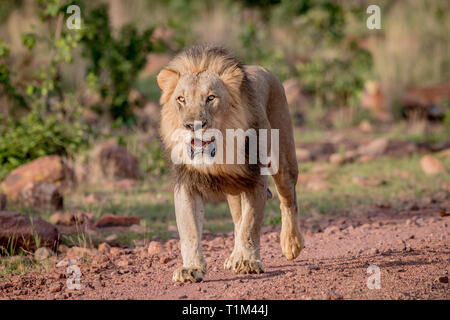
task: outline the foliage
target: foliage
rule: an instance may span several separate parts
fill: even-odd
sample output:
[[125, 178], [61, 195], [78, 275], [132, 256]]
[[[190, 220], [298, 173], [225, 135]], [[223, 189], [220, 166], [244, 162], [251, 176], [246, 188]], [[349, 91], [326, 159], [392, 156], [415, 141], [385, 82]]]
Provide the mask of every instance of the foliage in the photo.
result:
[[42, 65], [39, 70], [25, 86], [26, 90], [22, 92], [12, 84], [11, 77], [12, 73], [7, 63], [8, 53], [7, 45], [0, 41], [0, 84], [7, 93], [7, 95], [19, 105], [27, 106], [30, 110], [27, 114], [21, 117], [0, 118], [0, 178], [19, 165], [39, 157], [50, 154], [71, 155], [80, 148], [88, 144], [88, 128], [82, 120], [82, 111], [73, 95], [64, 88], [60, 73], [62, 65], [73, 61], [72, 49], [76, 48], [81, 36], [75, 32], [66, 32], [61, 27], [64, 7], [60, 0], [51, 1], [39, 1], [40, 16], [43, 21], [55, 22], [57, 27], [48, 34], [27, 33], [22, 35], [23, 44], [31, 51], [38, 45], [45, 45], [50, 53], [49, 61]]
[[79, 107], [69, 111], [68, 109], [55, 112], [47, 113], [35, 107], [27, 115], [17, 120], [11, 118], [5, 119], [0, 119], [0, 179], [5, 177], [8, 172], [20, 165], [33, 159], [50, 154], [70, 155], [88, 143], [87, 133], [89, 128], [77, 119], [81, 119], [81, 110]]
[[358, 48], [356, 44], [352, 43], [349, 49], [341, 51], [332, 58], [325, 58], [320, 56], [316, 56], [306, 63], [298, 63], [297, 68], [304, 84], [314, 94], [319, 103], [325, 106], [332, 107], [352, 107], [359, 101], [365, 81], [371, 67], [372, 62], [370, 53], [363, 49]]
[[139, 72], [145, 66], [147, 54], [152, 50], [152, 43], [150, 39], [154, 29], [146, 29], [140, 34], [135, 26], [131, 25], [126, 25], [122, 27], [117, 37], [114, 37], [111, 31], [107, 5], [101, 5], [87, 13], [84, 22], [83, 36], [81, 42], [84, 48], [83, 54], [88, 60], [87, 80], [94, 91], [100, 93], [103, 103], [109, 105], [109, 111], [113, 119], [129, 125], [133, 124], [134, 116], [128, 98], [131, 87], [134, 83]]

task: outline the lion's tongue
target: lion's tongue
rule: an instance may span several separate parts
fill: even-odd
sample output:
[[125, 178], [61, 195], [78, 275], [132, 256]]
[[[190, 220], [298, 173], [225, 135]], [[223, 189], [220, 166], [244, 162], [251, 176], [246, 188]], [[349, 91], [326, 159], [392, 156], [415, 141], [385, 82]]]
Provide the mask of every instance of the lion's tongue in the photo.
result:
[[202, 148], [207, 145], [207, 142], [201, 140], [196, 138], [192, 138], [191, 143], [192, 147], [197, 148]]

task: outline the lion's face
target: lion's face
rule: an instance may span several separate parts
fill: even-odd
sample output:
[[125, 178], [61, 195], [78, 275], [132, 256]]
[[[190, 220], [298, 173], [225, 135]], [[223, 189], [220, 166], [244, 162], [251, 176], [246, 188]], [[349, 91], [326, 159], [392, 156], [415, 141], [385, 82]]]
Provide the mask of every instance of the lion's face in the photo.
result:
[[[241, 88], [246, 88], [246, 76], [239, 62], [216, 52], [212, 51], [199, 55], [191, 52], [181, 54], [159, 73], [157, 80], [162, 92], [161, 99], [162, 109], [160, 130], [164, 145], [174, 164], [181, 164], [174, 161], [174, 155], [183, 161], [181, 166], [177, 166], [177, 170], [185, 170], [193, 174], [193, 171], [209, 176], [234, 178], [249, 176], [249, 168], [247, 164], [229, 163], [224, 163], [226, 156], [227, 137], [226, 133], [228, 129], [239, 129], [246, 130], [250, 128], [254, 116], [247, 107], [248, 99], [246, 91]], [[210, 179], [201, 176], [191, 176], [189, 180], [195, 180]], [[233, 153], [237, 154], [238, 143], [232, 145]], [[245, 152], [245, 146], [238, 147]], [[219, 136], [213, 134], [219, 132]]]
[[[179, 79], [169, 102], [173, 111], [177, 116], [182, 127], [188, 131], [193, 131], [197, 129], [207, 130], [209, 128], [215, 128], [220, 130], [223, 123], [224, 117], [230, 107], [230, 96], [224, 84], [218, 75], [208, 71], [199, 74], [189, 73], [182, 75]], [[195, 122], [202, 127], [194, 127]]]

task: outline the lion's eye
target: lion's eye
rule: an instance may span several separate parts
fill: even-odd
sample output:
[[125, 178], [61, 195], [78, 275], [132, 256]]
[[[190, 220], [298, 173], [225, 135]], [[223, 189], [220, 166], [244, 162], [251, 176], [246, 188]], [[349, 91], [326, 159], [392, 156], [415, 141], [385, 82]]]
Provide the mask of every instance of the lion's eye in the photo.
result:
[[179, 96], [178, 98], [177, 96], [177, 101], [181, 103], [184, 103], [185, 102], [185, 98], [181, 96]]
[[216, 97], [213, 95], [209, 95], [207, 98], [206, 102], [210, 102], [214, 100]]

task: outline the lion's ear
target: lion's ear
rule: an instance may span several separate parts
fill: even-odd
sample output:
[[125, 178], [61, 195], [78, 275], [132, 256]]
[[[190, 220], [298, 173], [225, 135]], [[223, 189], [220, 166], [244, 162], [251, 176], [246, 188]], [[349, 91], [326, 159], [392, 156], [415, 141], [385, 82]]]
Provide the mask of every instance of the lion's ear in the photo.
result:
[[161, 70], [157, 77], [157, 82], [162, 91], [161, 100], [161, 104], [165, 103], [172, 94], [175, 88], [179, 78], [179, 74], [174, 71], [168, 69], [165, 69]]
[[244, 77], [244, 73], [239, 67], [235, 67], [237, 68], [226, 70], [220, 77], [221, 79], [224, 83], [229, 89], [239, 90], [240, 87]]
[[221, 75], [220, 76], [221, 79], [227, 88], [231, 96], [235, 103], [239, 103], [240, 98], [240, 89], [242, 82], [244, 78], [244, 73], [239, 67], [235, 67], [237, 68], [227, 70]]

